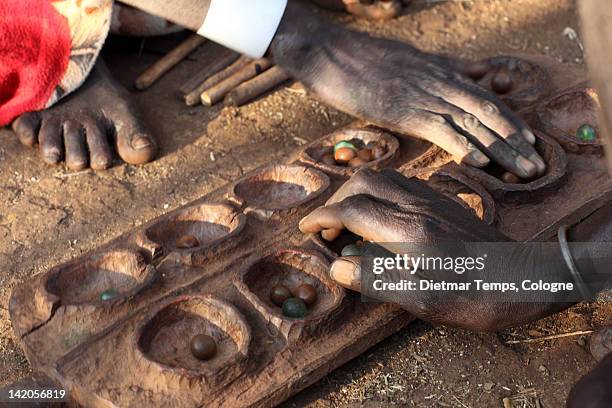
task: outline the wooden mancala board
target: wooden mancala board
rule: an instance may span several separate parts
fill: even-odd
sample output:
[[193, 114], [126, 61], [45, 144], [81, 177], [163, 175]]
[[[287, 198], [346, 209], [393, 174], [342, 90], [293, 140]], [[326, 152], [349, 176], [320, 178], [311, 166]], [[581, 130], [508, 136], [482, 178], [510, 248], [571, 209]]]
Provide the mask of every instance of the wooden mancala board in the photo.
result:
[[[610, 200], [611, 185], [597, 140], [585, 146], [572, 138], [578, 123], [593, 122], [592, 91], [587, 86], [556, 94], [539, 71], [514, 58], [501, 60], [518, 78], [517, 90], [504, 96], [515, 108], [529, 113], [524, 116], [537, 131], [537, 148], [548, 162], [548, 171], [542, 178], [523, 184], [503, 184], [498, 168], [474, 169], [452, 163], [448, 155], [429, 143], [357, 124], [328, 135], [303, 148], [288, 165], [273, 165], [255, 170], [237, 182], [152, 221], [83, 256], [49, 270], [16, 288], [9, 304], [13, 327], [34, 370], [42, 372], [69, 391], [73, 404], [90, 407], [107, 406], [239, 407], [270, 406], [280, 403], [412, 321], [413, 317], [392, 304], [362, 303], [358, 294], [342, 289], [328, 278], [329, 263], [353, 237], [347, 233], [331, 244], [298, 231], [299, 220], [328, 199], [355, 169], [321, 163], [322, 157], [339, 140], [374, 141], [385, 147], [386, 155], [366, 166], [374, 168], [392, 167], [409, 176], [420, 177], [436, 189], [456, 199], [482, 219], [517, 240], [551, 239], [560, 223], [576, 223]], [[270, 288], [278, 282], [289, 286], [307, 282], [317, 288], [318, 300], [303, 319], [286, 318], [269, 299]], [[190, 353], [189, 340], [197, 333], [207, 333], [217, 341], [217, 355], [208, 361], [199, 361]], [[183, 235], [197, 237], [197, 248], [183, 249], [176, 246]], [[579, 116], [573, 120], [559, 120], [568, 111]]]

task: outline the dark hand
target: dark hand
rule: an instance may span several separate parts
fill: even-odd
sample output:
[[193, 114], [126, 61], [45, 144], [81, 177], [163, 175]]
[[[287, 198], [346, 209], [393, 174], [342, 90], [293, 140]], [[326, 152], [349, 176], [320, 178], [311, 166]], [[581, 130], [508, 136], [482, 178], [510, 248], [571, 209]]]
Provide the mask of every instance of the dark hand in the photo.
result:
[[513, 113], [495, 96], [481, 88], [466, 77], [454, 71], [449, 60], [421, 52], [407, 44], [396, 41], [371, 37], [367, 34], [351, 31], [321, 20], [299, 4], [290, 2], [271, 46], [273, 60], [294, 77], [310, 88], [325, 102], [336, 108], [385, 128], [431, 141], [454, 155], [457, 161], [479, 167], [487, 165], [491, 159], [519, 177], [528, 178], [545, 173], [545, 163], [532, 146], [536, 138], [524, 122]]
[[[386, 256], [401, 252], [392, 243], [420, 243], [434, 245], [453, 242], [501, 242], [510, 240], [495, 229], [483, 223], [454, 201], [432, 190], [422, 182], [413, 179], [408, 180], [396, 172], [388, 170], [379, 173], [363, 169], [354, 175], [329, 201], [326, 205], [314, 211], [300, 222], [300, 229], [306, 233], [322, 233], [326, 239], [333, 239], [345, 228], [369, 241], [377, 242], [388, 251]], [[562, 299], [550, 298], [538, 303], [507, 301], [499, 301], [497, 292], [478, 292], [479, 299], [468, 300], [450, 291], [416, 291], [402, 293], [401, 306], [422, 319], [433, 322], [479, 330], [494, 330], [534, 320], [570, 306]], [[496, 260], [488, 259], [486, 268], [476, 277], [487, 282], [517, 282], [538, 276], [552, 276], [559, 282], [572, 282], [559, 250], [545, 258], [541, 253], [532, 253], [532, 246], [512, 248], [513, 257]], [[331, 276], [341, 285], [354, 290], [361, 290], [361, 259], [356, 256], [336, 259], [330, 271]], [[401, 280], [412, 281], [435, 278], [418, 273], [413, 275], [404, 270], [392, 271], [395, 283]], [[443, 277], [452, 280], [452, 275]], [[375, 256], [381, 256], [379, 250]]]

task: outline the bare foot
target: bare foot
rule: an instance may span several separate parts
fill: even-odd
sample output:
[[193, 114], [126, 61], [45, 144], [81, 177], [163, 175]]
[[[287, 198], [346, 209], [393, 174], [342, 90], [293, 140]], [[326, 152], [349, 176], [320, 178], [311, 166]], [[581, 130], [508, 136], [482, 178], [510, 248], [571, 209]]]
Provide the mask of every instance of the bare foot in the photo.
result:
[[124, 161], [131, 164], [144, 164], [154, 159], [157, 152], [157, 146], [152, 136], [142, 125], [131, 105], [127, 91], [111, 78], [110, 73], [99, 61], [85, 84], [74, 94], [61, 101], [55, 106], [44, 111], [27, 113], [13, 121], [12, 127], [23, 145], [30, 146], [39, 145], [42, 158], [46, 163], [56, 164], [64, 160], [69, 169], [76, 171], [90, 167], [95, 170], [109, 169], [113, 161], [113, 148]]

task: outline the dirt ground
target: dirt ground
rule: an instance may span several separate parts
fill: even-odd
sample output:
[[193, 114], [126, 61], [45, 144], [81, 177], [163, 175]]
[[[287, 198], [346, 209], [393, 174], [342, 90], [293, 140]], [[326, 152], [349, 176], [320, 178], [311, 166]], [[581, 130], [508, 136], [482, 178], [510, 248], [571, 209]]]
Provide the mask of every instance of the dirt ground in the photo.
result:
[[[299, 146], [352, 121], [350, 117], [325, 106], [293, 84], [241, 108], [187, 108], [176, 98], [176, 91], [219, 47], [207, 44], [148, 91], [133, 94], [145, 118], [161, 143], [160, 159], [141, 168], [122, 164], [104, 172], [69, 173], [62, 167], [49, 167], [41, 162], [36, 151], [22, 147], [10, 131], [0, 130], [0, 335], [0, 387], [29, 375], [29, 367], [13, 335], [7, 308], [11, 290], [22, 281], [57, 264], [92, 249], [142, 223], [197, 198], [264, 163], [283, 160]], [[595, 364], [588, 352], [588, 335], [532, 344], [506, 345], [506, 341], [596, 328], [612, 322], [612, 307], [606, 303], [593, 306], [580, 305], [554, 317], [524, 327], [493, 334], [474, 333], [416, 322], [285, 403], [289, 407], [323, 407], [350, 404], [437, 407], [502, 407], [503, 397], [514, 396], [519, 407], [535, 407], [538, 398], [542, 407], [562, 407], [572, 384]], [[358, 29], [416, 44], [422, 49], [470, 59], [506, 53], [529, 52], [549, 55], [560, 61], [583, 66], [583, 56], [578, 43], [564, 35], [565, 28], [579, 29], [573, 0], [494, 0], [456, 1], [414, 0], [401, 17], [386, 23], [370, 23], [339, 15], [329, 15]], [[176, 38], [147, 41], [115, 39], [106, 54], [110, 68], [129, 87], [138, 73], [176, 42]]]

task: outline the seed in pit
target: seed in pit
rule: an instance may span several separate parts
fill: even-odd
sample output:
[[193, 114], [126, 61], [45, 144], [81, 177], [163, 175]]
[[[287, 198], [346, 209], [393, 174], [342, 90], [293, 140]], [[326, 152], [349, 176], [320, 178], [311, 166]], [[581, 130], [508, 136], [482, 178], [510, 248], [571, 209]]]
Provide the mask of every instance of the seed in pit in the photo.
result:
[[366, 148], [359, 150], [357, 153], [357, 157], [366, 162], [369, 162], [373, 160], [373, 157], [372, 150]]
[[110, 288], [101, 293], [100, 298], [103, 301], [107, 301], [112, 299], [118, 296], [120, 294], [119, 293], [116, 289], [112, 288]]
[[491, 81], [491, 86], [494, 92], [498, 94], [505, 94], [509, 92], [512, 88], [513, 84], [510, 74], [504, 71], [496, 73], [493, 77]]
[[501, 178], [504, 183], [513, 184], [517, 184], [521, 182], [520, 178], [512, 173], [508, 172], [505, 172], [502, 176]]
[[344, 147], [337, 150], [336, 151], [334, 157], [337, 163], [345, 164], [349, 162], [354, 158], [356, 157], [356, 153], [354, 149]]
[[338, 150], [342, 148], [348, 148], [353, 150], [357, 150], [357, 147], [356, 149], [355, 145], [348, 141], [340, 141], [334, 145], [334, 153]]
[[307, 306], [311, 306], [316, 302], [317, 298], [317, 292], [314, 286], [305, 283], [300, 285], [293, 290], [293, 295], [297, 298], [302, 300]]
[[283, 303], [282, 310], [284, 316], [292, 318], [303, 318], [307, 312], [307, 308], [305, 302], [301, 299], [292, 297], [288, 299]]
[[584, 124], [577, 129], [577, 138], [584, 142], [591, 142], [595, 141], [597, 137], [596, 130], [591, 126], [587, 124]]
[[465, 75], [476, 81], [482, 78], [489, 72], [491, 68], [488, 62], [484, 61], [480, 61], [482, 62], [477, 62], [469, 64], [463, 71]]
[[217, 349], [217, 345], [212, 337], [204, 334], [198, 334], [192, 338], [190, 344], [190, 348], [193, 356], [199, 360], [208, 360], [215, 356]]
[[197, 238], [191, 235], [185, 235], [181, 237], [176, 241], [176, 247], [180, 249], [189, 249], [198, 247], [200, 244]]
[[325, 164], [328, 165], [337, 165], [337, 164], [334, 158], [333, 154], [329, 153], [325, 153], [327, 154], [324, 154], [321, 161]]
[[362, 252], [360, 247], [354, 244], [351, 244], [346, 246], [342, 249], [341, 256], [345, 257], [352, 256], [361, 256]]
[[272, 287], [270, 293], [270, 301], [281, 308], [283, 304], [288, 298], [292, 297], [292, 293], [286, 286], [281, 284], [277, 284]]
[[351, 159], [348, 164], [351, 167], [359, 167], [367, 164], [368, 162], [358, 157], [354, 157], [356, 158]]

